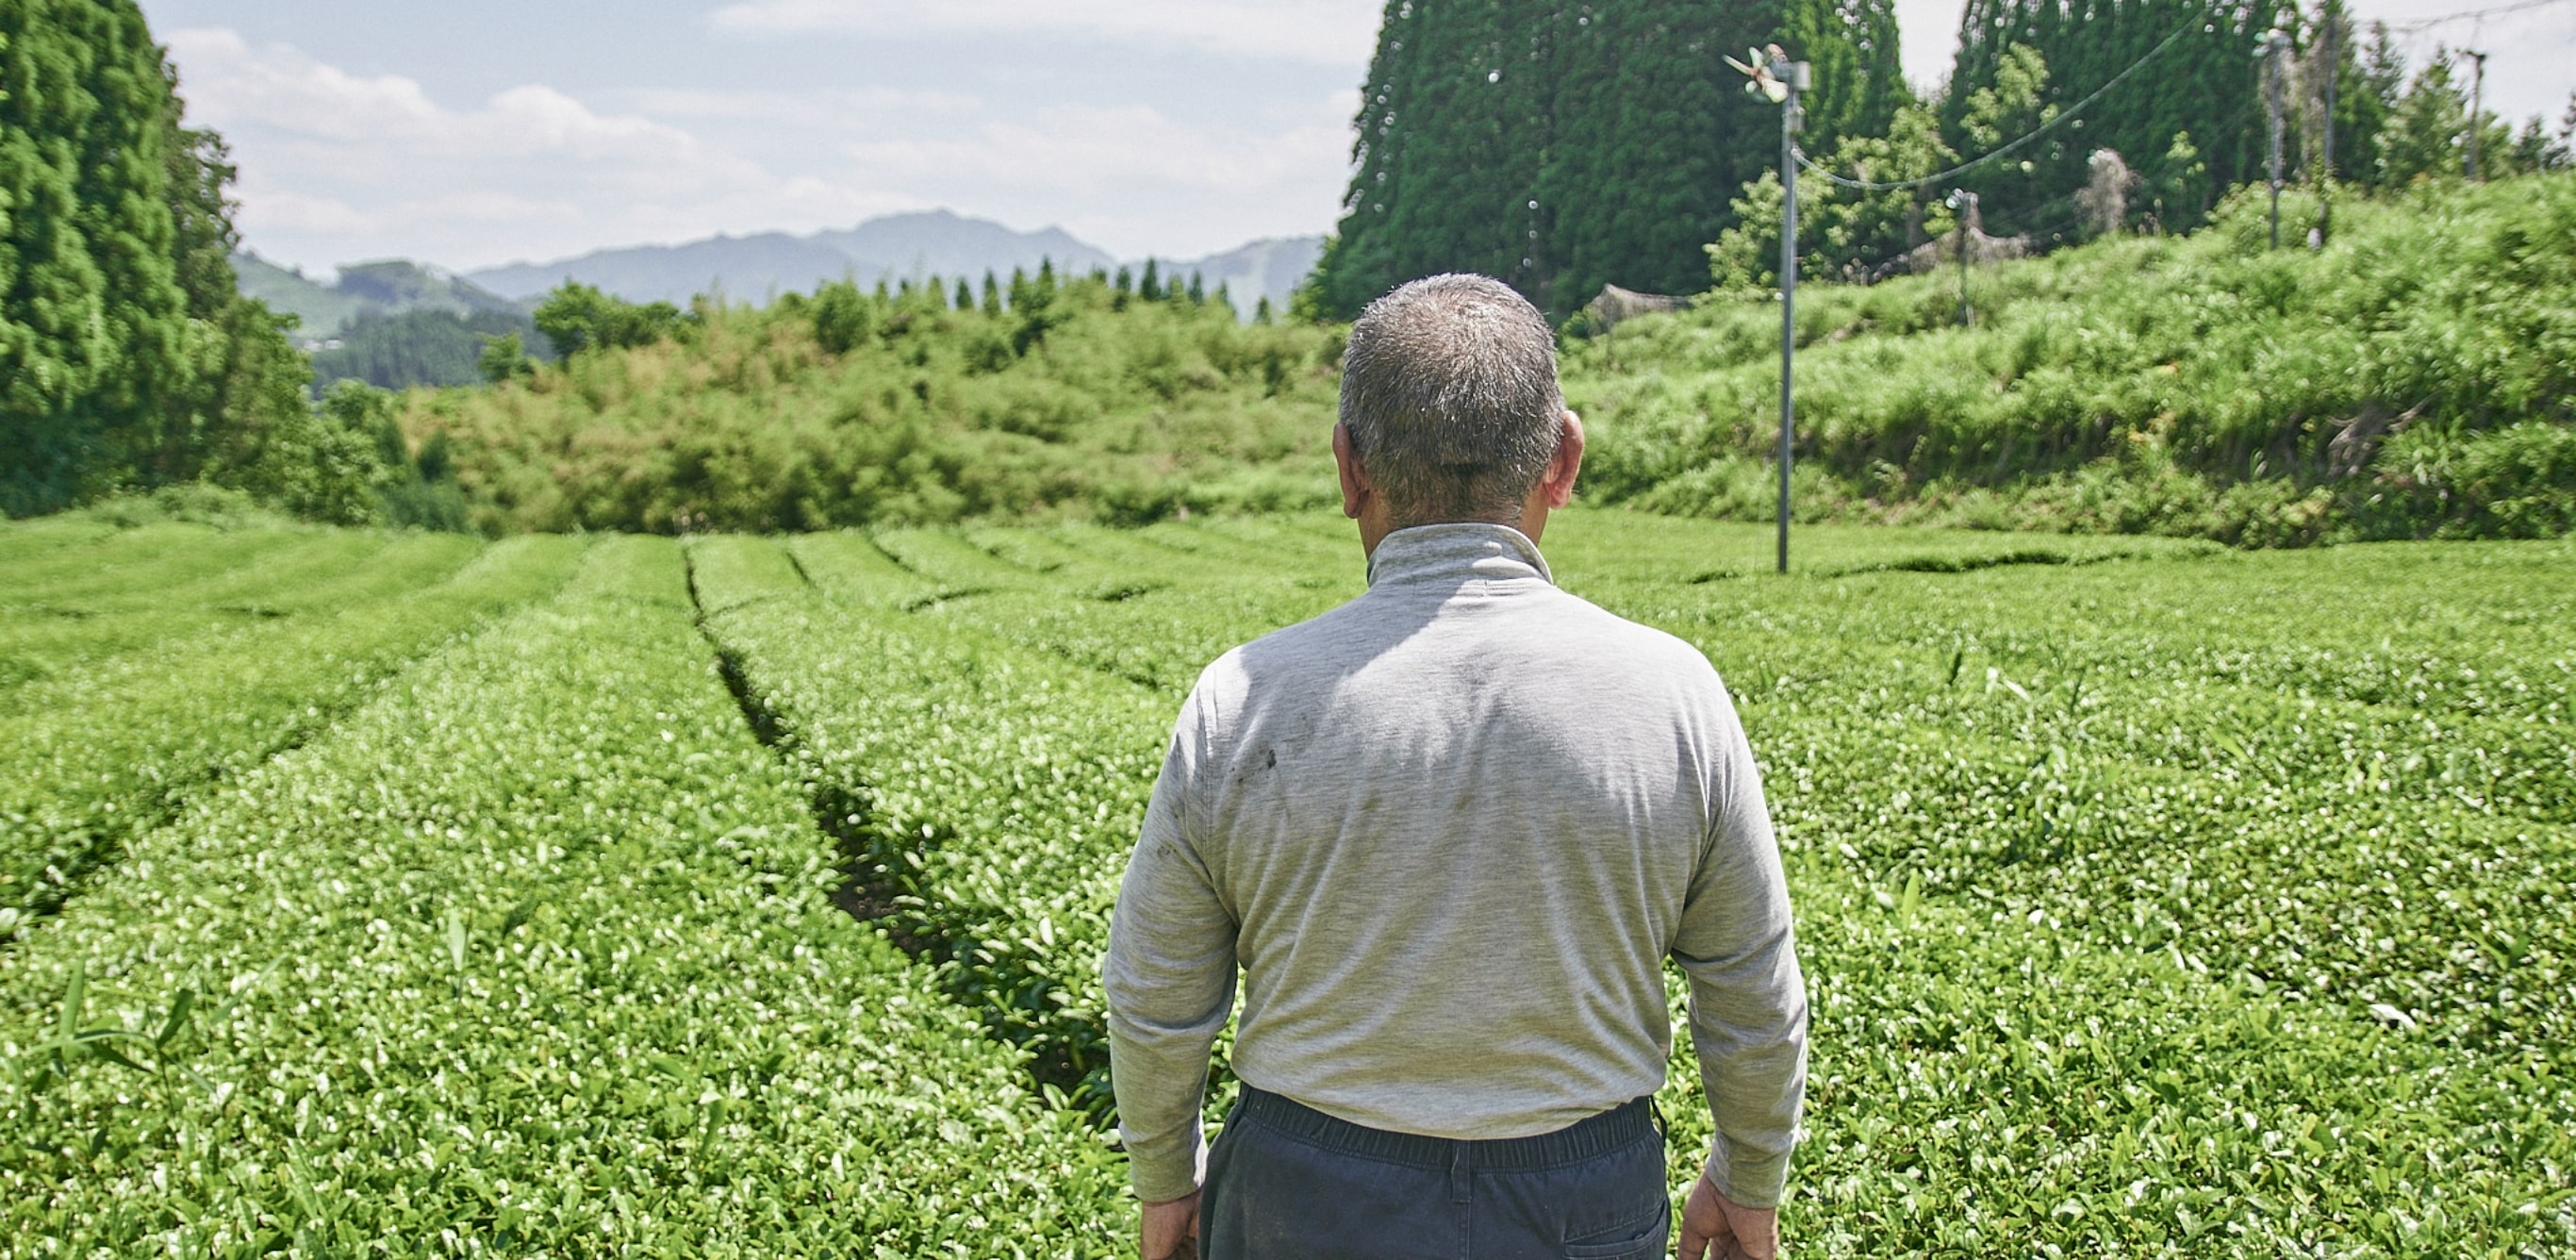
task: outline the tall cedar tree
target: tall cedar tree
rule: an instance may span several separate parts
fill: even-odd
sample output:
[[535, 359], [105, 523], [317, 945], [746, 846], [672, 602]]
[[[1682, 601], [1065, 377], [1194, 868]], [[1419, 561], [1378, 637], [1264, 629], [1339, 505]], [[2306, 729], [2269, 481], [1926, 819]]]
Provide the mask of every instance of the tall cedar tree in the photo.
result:
[[220, 138], [184, 128], [174, 75], [134, 0], [0, 0], [0, 288], [0, 510], [15, 515], [51, 510], [106, 490], [188, 479], [225, 459], [241, 430], [302, 419], [305, 368], [265, 309], [237, 297], [228, 257], [235, 240], [223, 191], [233, 174]]
[[1391, 0], [1356, 122], [1355, 168], [1339, 226], [1308, 295], [1308, 310], [1347, 317], [1396, 284], [1439, 271], [1474, 271], [1502, 278], [1560, 317], [1609, 283], [1654, 292], [1691, 292], [1705, 286], [1703, 245], [1731, 222], [1730, 202], [1745, 182], [1777, 161], [1778, 111], [1747, 94], [1721, 56], [1774, 40], [1817, 64], [1809, 146], [1853, 130], [1883, 129], [1904, 97], [1892, 0], [1591, 0]]
[[[2196, 186], [2215, 189], [2262, 177], [2266, 168], [2265, 111], [2256, 46], [2286, 7], [2271, 0], [1970, 0], [1962, 18], [1959, 53], [1941, 108], [1946, 140], [1966, 158], [1989, 151], [1970, 126], [1974, 97], [2014, 71], [2010, 50], [2022, 46], [2039, 52], [2048, 70], [2043, 102], [2062, 112], [2144, 57], [2179, 28], [2185, 35], [2067, 124], [2009, 158], [1962, 177], [1962, 185], [1980, 194], [1985, 231], [1998, 235], [2030, 233], [2044, 240], [2074, 237], [2078, 216], [2073, 197], [2090, 179], [2089, 157], [2096, 148], [2115, 149], [2153, 186], [2183, 182], [2164, 168], [2177, 136], [2187, 133], [2207, 176]], [[2164, 228], [2196, 225], [2208, 206], [2165, 206]]]

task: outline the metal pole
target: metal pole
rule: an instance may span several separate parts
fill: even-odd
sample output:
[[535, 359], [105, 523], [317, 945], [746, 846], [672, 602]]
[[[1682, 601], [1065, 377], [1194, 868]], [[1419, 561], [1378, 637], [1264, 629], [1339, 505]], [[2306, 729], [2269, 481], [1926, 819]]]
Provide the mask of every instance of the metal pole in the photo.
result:
[[2279, 242], [2279, 200], [2282, 182], [2282, 73], [2281, 60], [2287, 41], [2284, 33], [2276, 29], [2267, 36], [2264, 46], [2266, 59], [2265, 92], [2268, 113], [2270, 212], [2270, 248], [2277, 250]]
[[2472, 181], [2479, 180], [2481, 173], [2481, 153], [2482, 127], [2481, 123], [2483, 71], [2487, 53], [2463, 50], [2463, 54], [2475, 62], [2473, 81], [2472, 105], [2468, 121], [2467, 176]]
[[1954, 189], [1946, 202], [1957, 213], [1956, 230], [1958, 240], [1955, 252], [1958, 265], [1959, 283], [1959, 321], [1962, 327], [1973, 327], [1973, 312], [1970, 304], [1968, 283], [1969, 231], [1976, 220], [1977, 194], [1961, 189]]
[[2316, 241], [2321, 248], [2330, 232], [2331, 194], [2335, 171], [2334, 157], [2335, 115], [2340, 67], [2339, 28], [2341, 21], [2341, 5], [2331, 0], [2325, 5], [2324, 56], [2326, 77], [2323, 94], [2324, 116], [2322, 147], [2322, 175], [2318, 185], [2320, 202]]
[[1800, 91], [1807, 81], [1808, 63], [1800, 62], [1779, 65], [1774, 72], [1789, 90], [1784, 102], [1781, 167], [1784, 196], [1784, 213], [1780, 275], [1783, 312], [1781, 353], [1780, 417], [1778, 461], [1777, 568], [1782, 575], [1788, 573], [1794, 421], [1793, 380], [1794, 337], [1794, 302], [1797, 273], [1798, 178], [1795, 143], [1800, 121]]

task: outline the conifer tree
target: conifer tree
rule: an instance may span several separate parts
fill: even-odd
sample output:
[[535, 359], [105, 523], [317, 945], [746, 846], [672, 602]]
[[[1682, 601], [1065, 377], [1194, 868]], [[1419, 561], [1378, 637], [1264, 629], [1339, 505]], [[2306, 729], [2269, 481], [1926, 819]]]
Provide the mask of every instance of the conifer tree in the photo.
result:
[[1743, 82], [1721, 59], [1728, 52], [1777, 40], [1817, 64], [1819, 79], [1807, 102], [1825, 145], [1847, 130], [1883, 129], [1905, 99], [1891, 0], [1591, 0], [1395, 0], [1387, 6], [1358, 119], [1354, 175], [1314, 284], [1301, 289], [1300, 304], [1345, 317], [1396, 283], [1442, 270], [1472, 270], [1504, 279], [1558, 315], [1577, 307], [1607, 282], [1662, 293], [1703, 288], [1703, 245], [1731, 222], [1731, 202], [1746, 181], [1777, 163], [1778, 110], [1743, 93]]
[[1149, 257], [1146, 261], [1136, 291], [1138, 297], [1147, 301], [1160, 301], [1163, 295], [1156, 259]]
[[2378, 182], [2382, 137], [2405, 85], [2405, 59], [2384, 22], [2373, 23], [2366, 46], [2356, 40], [2352, 53], [2354, 60], [2344, 78], [2340, 79], [2337, 116], [2336, 167], [2346, 177], [2365, 184]]
[[[2000, 235], [2073, 233], [2075, 193], [2089, 180], [2088, 155], [2103, 147], [2141, 156], [2140, 173], [2151, 186], [2163, 180], [2162, 159], [2178, 134], [2188, 132], [2215, 188], [2255, 178], [2265, 168], [2266, 144], [2256, 44], [2287, 7], [2278, 0], [1970, 0], [1962, 18], [1960, 47], [1942, 108], [1945, 138], [1970, 160], [1993, 148], [1971, 135], [1971, 109], [1980, 90], [2010, 90], [2017, 47], [2036, 51], [2049, 71], [2041, 106], [2064, 110], [2102, 87], [2179, 31], [2181, 38], [2067, 124], [2013, 157], [1982, 168], [1962, 180], [1979, 194], [1987, 231]], [[2167, 206], [2166, 227], [2188, 227], [2207, 207]], [[1994, 143], [2010, 141], [2017, 133], [1993, 136]]]
[[235, 293], [229, 255], [235, 240], [224, 190], [234, 175], [219, 137], [185, 128], [175, 78], [134, 0], [6, 0], [0, 3], [0, 510], [20, 514], [50, 510], [122, 487], [142, 488], [200, 476], [246, 431], [300, 424], [309, 369], [285, 341], [277, 318]]
[[2457, 75], [2453, 54], [2446, 48], [2437, 48], [2433, 56], [2418, 70], [2404, 95], [2398, 98], [2385, 124], [2377, 160], [2377, 183], [2396, 188], [2420, 177], [2443, 178], [2464, 175], [2468, 101]]

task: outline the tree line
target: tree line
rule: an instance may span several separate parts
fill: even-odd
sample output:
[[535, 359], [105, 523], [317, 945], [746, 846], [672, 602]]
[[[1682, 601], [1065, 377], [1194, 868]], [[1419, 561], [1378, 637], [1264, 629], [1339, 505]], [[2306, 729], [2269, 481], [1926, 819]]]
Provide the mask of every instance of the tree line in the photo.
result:
[[295, 321], [239, 294], [231, 256], [238, 243], [228, 191], [236, 173], [220, 135], [187, 125], [176, 73], [133, 0], [0, 0], [0, 315], [0, 510], [15, 517], [51, 511], [108, 495], [209, 484], [297, 514], [337, 523], [454, 519], [393, 424], [391, 408], [357, 393], [313, 400], [311, 362], [285, 336]]
[[[1356, 123], [1354, 169], [1335, 236], [1299, 301], [1306, 314], [1344, 319], [1397, 282], [1442, 270], [1472, 270], [1502, 278], [1562, 319], [1607, 285], [1677, 295], [1719, 285], [1771, 286], [1780, 217], [1779, 112], [1719, 58], [1772, 43], [1814, 66], [1800, 146], [1812, 161], [1851, 180], [1891, 184], [1930, 177], [2044, 128], [2037, 140], [1939, 185], [1870, 192], [1801, 179], [1803, 265], [1834, 278], [1871, 279], [1919, 262], [1923, 247], [1963, 226], [2039, 250], [2117, 228], [2183, 231], [2198, 225], [2225, 190], [2267, 175], [2271, 97], [2280, 97], [2290, 176], [2379, 189], [2462, 172], [2474, 146], [2488, 175], [2565, 167], [2576, 130], [2576, 99], [2556, 134], [2538, 117], [2515, 130], [2483, 110], [2475, 121], [2454, 54], [2441, 49], [2413, 73], [2385, 25], [2359, 31], [2339, 0], [2305, 9], [2275, 0], [1970, 0], [1952, 73], [1927, 99], [1904, 82], [1891, 0], [1588, 0], [1389, 0]], [[2284, 36], [2277, 60], [2259, 55], [2276, 27]]]
[[1063, 273], [1052, 262], [975, 282], [937, 278], [863, 286], [846, 278], [757, 307], [701, 296], [688, 306], [629, 302], [586, 285], [563, 285], [536, 308], [535, 323], [563, 354], [546, 362], [502, 336], [490, 344], [486, 387], [411, 391], [397, 399], [402, 430], [421, 448], [447, 451], [474, 524], [489, 531], [611, 529], [662, 532], [805, 529], [1029, 515], [1139, 523], [1186, 511], [1271, 509], [1319, 505], [1332, 494], [1326, 429], [1342, 336], [1337, 328], [1235, 313], [1226, 290], [1159, 271]]

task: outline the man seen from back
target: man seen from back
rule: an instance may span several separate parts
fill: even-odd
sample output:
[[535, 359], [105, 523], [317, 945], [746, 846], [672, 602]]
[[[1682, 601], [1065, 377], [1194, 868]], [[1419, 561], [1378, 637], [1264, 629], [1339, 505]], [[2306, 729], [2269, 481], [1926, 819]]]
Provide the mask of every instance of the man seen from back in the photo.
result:
[[[1182, 708], [1115, 910], [1105, 971], [1116, 1103], [1142, 1211], [1142, 1256], [1258, 1260], [1416, 1256], [1598, 1260], [1665, 1255], [1671, 1226], [1663, 1140], [1648, 1098], [1663, 1084], [1671, 1034], [1661, 967], [1670, 957], [1689, 981], [1691, 1032], [1717, 1135], [1682, 1215], [1680, 1254], [1768, 1257], [1803, 1098], [1807, 1011], [1785, 886], [1754, 759], [1723, 682], [1697, 649], [1557, 590], [1538, 547], [1550, 512], [1568, 504], [1584, 450], [1582, 426], [1561, 400], [1550, 328], [1518, 293], [1485, 277], [1449, 275], [1410, 283], [1372, 305], [1351, 331], [1334, 442], [1345, 502], [1369, 561], [1367, 593], [1334, 611], [1227, 653], [1204, 672]], [[1212, 1150], [1199, 1123], [1211, 1048], [1231, 1013], [1240, 971], [1243, 1003], [1232, 1062], [1242, 1093]]]

